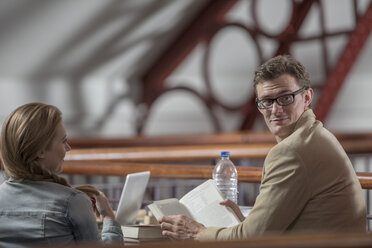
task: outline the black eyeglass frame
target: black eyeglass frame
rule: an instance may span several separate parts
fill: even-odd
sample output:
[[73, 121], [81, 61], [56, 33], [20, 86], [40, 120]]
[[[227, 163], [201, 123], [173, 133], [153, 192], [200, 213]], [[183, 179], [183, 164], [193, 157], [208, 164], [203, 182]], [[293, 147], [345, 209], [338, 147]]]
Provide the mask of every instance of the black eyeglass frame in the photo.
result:
[[[266, 99], [258, 100], [260, 99], [256, 98], [256, 106], [261, 109], [271, 109], [273, 105], [273, 104], [275, 100], [277, 104], [281, 106], [287, 106], [293, 103], [295, 99], [295, 96], [301, 93], [309, 88], [308, 86], [304, 86], [298, 90], [289, 94], [282, 95], [276, 98]], [[293, 101], [287, 104], [282, 104], [278, 102], [278, 98], [287, 97], [287, 96], [291, 96], [293, 97]], [[271, 101], [271, 105], [268, 107], [264, 107], [262, 104], [261, 106], [263, 107], [260, 107], [260, 103], [263, 101]]]

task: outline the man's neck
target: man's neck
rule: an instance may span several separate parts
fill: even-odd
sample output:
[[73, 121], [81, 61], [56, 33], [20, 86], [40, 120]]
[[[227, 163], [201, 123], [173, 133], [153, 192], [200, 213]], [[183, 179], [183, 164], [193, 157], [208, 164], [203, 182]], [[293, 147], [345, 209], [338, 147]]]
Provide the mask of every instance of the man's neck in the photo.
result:
[[275, 135], [275, 138], [278, 144], [280, 142], [289, 136], [295, 131], [295, 126], [296, 128], [297, 123], [303, 114], [308, 110], [311, 108], [306, 108], [299, 118], [296, 122], [296, 123], [293, 123], [290, 128], [291, 131], [286, 135], [285, 134], [283, 135]]
[[278, 144], [280, 142], [289, 136], [294, 132], [296, 124], [297, 124], [297, 122], [292, 124], [288, 127], [287, 132], [283, 132], [282, 135], [275, 135], [275, 138]]

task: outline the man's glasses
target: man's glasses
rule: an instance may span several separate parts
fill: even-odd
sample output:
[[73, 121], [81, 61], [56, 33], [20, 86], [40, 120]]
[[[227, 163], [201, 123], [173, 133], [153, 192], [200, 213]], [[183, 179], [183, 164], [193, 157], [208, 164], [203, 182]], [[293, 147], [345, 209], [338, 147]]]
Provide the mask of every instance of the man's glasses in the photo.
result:
[[295, 96], [301, 93], [309, 87], [305, 86], [300, 89], [296, 91], [289, 94], [283, 95], [276, 98], [269, 99], [265, 99], [259, 100], [260, 99], [256, 98], [256, 104], [258, 108], [263, 109], [271, 109], [273, 105], [274, 101], [276, 101], [278, 105], [282, 106], [286, 106], [291, 104], [294, 102]]

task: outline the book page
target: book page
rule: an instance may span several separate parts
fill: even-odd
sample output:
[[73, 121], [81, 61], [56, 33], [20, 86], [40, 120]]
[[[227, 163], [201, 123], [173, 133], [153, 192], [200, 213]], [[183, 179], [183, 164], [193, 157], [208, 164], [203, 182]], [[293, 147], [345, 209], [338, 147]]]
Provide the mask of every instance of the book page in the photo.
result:
[[240, 222], [236, 215], [231, 209], [221, 205], [219, 203], [224, 200], [224, 198], [216, 186], [214, 181], [210, 179], [197, 187], [191, 191], [181, 198], [180, 202], [184, 204], [192, 215], [193, 219], [201, 223], [207, 227], [211, 226], [220, 227], [227, 227], [239, 224]]
[[170, 199], [155, 201], [151, 204], [147, 206], [153, 214], [157, 220], [159, 220], [164, 216], [181, 214], [186, 216], [190, 218], [192, 218], [191, 214], [190, 213], [183, 204], [180, 203], [178, 199], [174, 198], [170, 198]]

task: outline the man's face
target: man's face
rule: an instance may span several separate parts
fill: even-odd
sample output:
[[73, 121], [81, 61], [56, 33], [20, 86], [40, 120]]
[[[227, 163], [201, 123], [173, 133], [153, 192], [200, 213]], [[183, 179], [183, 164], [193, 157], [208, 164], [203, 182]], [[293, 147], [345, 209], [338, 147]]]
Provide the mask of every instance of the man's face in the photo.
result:
[[[271, 133], [275, 135], [277, 142], [279, 142], [291, 134], [298, 119], [311, 103], [313, 92], [311, 87], [294, 97], [294, 102], [286, 106], [281, 106], [275, 101], [270, 109], [259, 109], [264, 118], [267, 125]], [[266, 81], [259, 83], [256, 87], [257, 97], [259, 100], [276, 98], [288, 94], [290, 94], [300, 89], [296, 82], [295, 78], [287, 74], [285, 74], [273, 80]]]

